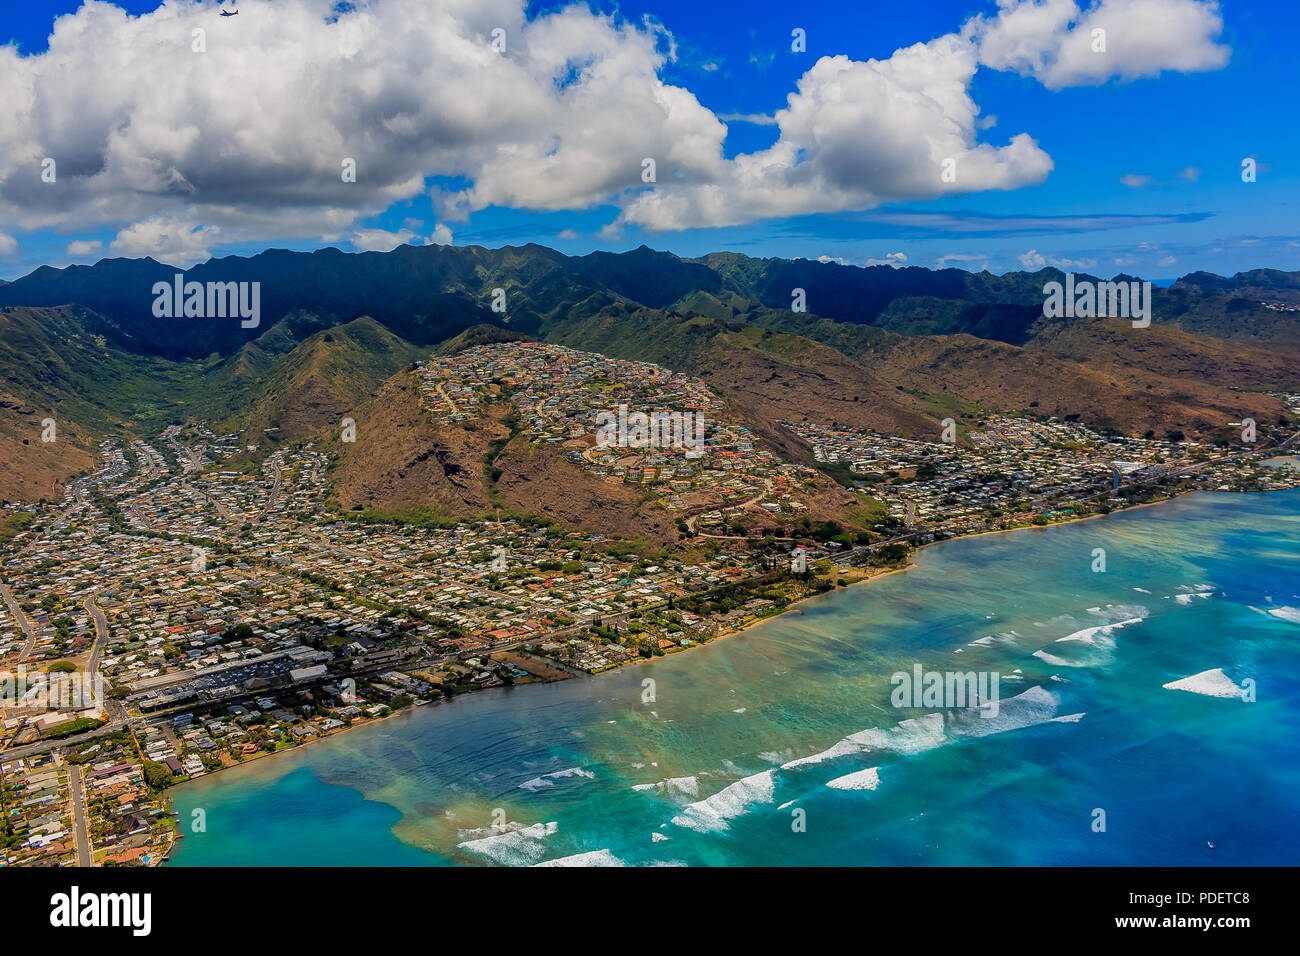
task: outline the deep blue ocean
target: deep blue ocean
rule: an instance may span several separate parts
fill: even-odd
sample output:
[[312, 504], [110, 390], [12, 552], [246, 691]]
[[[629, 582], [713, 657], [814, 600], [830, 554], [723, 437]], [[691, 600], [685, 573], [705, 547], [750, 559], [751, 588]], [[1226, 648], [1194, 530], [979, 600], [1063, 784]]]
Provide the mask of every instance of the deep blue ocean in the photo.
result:
[[[288, 753], [195, 781], [173, 792], [184, 835], [170, 865], [521, 865], [547, 862], [643, 865], [1296, 865], [1300, 851], [1300, 490], [1259, 495], [1199, 494], [1086, 522], [947, 542], [921, 551], [913, 569], [805, 602], [793, 612], [710, 646], [592, 678], [481, 693], [425, 708]], [[997, 716], [984, 716], [968, 706], [894, 707], [891, 674], [922, 671], [998, 673]], [[204, 811], [206, 830], [190, 832], [196, 807]]]

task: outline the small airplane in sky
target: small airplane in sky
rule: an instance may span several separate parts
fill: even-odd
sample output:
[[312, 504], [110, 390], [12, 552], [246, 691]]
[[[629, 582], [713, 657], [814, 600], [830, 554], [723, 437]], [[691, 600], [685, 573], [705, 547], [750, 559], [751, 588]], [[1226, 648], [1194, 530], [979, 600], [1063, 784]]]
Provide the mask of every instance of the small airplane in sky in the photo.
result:
[[227, 17], [234, 16], [238, 15], [238, 10], [233, 11], [221, 11], [220, 14], [223, 17]]

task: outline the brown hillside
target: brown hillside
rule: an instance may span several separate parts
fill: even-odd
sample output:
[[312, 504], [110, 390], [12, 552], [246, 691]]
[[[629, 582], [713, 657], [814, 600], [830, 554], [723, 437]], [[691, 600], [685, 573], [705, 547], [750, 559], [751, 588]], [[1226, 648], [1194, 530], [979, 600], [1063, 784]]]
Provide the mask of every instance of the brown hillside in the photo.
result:
[[[0, 392], [0, 500], [34, 502], [42, 499], [61, 500], [66, 477], [94, 467], [98, 460], [81, 430], [61, 419], [57, 407], [46, 413], [24, 404], [11, 395]], [[53, 416], [56, 421], [56, 441], [48, 443], [42, 441], [42, 419]]]
[[467, 517], [488, 513], [491, 504], [485, 486], [481, 461], [492, 440], [509, 434], [505, 425], [479, 423], [474, 430], [436, 426], [421, 408], [419, 392], [410, 373], [404, 371], [392, 377], [355, 412], [356, 436], [355, 443], [331, 442], [340, 459], [332, 477], [333, 492], [343, 508], [368, 507], [388, 511], [405, 511], [426, 506], [450, 517]]
[[725, 397], [734, 409], [779, 450], [794, 458], [787, 446], [787, 434], [773, 423], [782, 420], [832, 422], [883, 432], [908, 435], [935, 432], [940, 427], [932, 409], [911, 396], [901, 393], [863, 364], [830, 347], [806, 338], [752, 329], [717, 336], [710, 360], [700, 375]]
[[657, 545], [677, 540], [675, 517], [652, 500], [647, 500], [638, 487], [594, 476], [566, 458], [552, 445], [530, 445], [523, 436], [518, 436], [508, 444], [495, 461], [502, 472], [496, 486], [510, 509], [542, 517], [566, 527], [601, 533], [626, 539], [643, 539]]
[[1240, 389], [1279, 385], [1295, 374], [1293, 359], [1283, 354], [1162, 328], [1134, 329], [1122, 319], [1081, 320], [1041, 334], [1024, 348], [964, 335], [898, 339], [888, 348], [878, 369], [882, 379], [932, 395], [950, 395], [990, 410], [1014, 412], [1030, 411], [1063, 417], [1074, 414], [1090, 424], [1139, 435], [1149, 430], [1161, 434], [1176, 428], [1191, 435], [1249, 415], [1261, 421], [1273, 419], [1284, 411], [1280, 401], [1265, 395], [1243, 393]]

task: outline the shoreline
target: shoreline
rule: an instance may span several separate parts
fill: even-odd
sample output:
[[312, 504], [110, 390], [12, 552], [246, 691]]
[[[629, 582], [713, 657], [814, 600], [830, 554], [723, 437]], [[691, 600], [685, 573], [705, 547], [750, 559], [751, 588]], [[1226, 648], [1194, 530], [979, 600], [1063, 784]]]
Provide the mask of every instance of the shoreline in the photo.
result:
[[[807, 602], [912, 570], [919, 566], [914, 559], [900, 567], [882, 569], [879, 573], [866, 575], [858, 580], [822, 592], [806, 594], [792, 601], [778, 612], [755, 620], [674, 652], [670, 656], [702, 648], [745, 633], [756, 627], [786, 615]], [[395, 717], [413, 715], [419, 708], [446, 703], [455, 698], [438, 698], [416, 703], [385, 715], [319, 735], [280, 751], [266, 752], [196, 778], [185, 780], [168, 790], [178, 789], [229, 770], [260, 763], [264, 759], [300, 751], [317, 743], [366, 727], [375, 726]], [[1028, 525], [1013, 528], [985, 530], [924, 543], [914, 548], [914, 556], [933, 546], [991, 535], [1009, 534], [1074, 524], [1093, 519], [1110, 517], [1125, 512], [1167, 504], [1196, 491], [1191, 491], [1150, 502], [1144, 502], [1110, 512], [1077, 516], [1040, 526]], [[633, 666], [654, 662], [655, 657], [636, 659], [585, 677], [595, 678]], [[178, 826], [173, 845], [185, 836], [179, 829], [179, 819], [172, 799], [164, 790], [163, 795], [170, 805], [168, 812]], [[562, 683], [572, 677], [556, 680], [539, 679], [522, 684], [513, 684], [510, 688], [540, 684]], [[502, 688], [477, 688], [456, 694], [456, 699]], [[170, 853], [157, 864], [164, 865], [170, 860]]]
[[[916, 546], [913, 550], [913, 555], [918, 555], [929, 548], [962, 540], [972, 540], [983, 536], [1011, 534], [1024, 531], [1038, 531], [1054, 527], [1076, 524], [1095, 519], [1108, 518], [1118, 514], [1167, 504], [1196, 491], [1189, 491], [1156, 501], [1144, 502], [1104, 513], [1081, 515], [1039, 526], [1027, 525], [1011, 528], [989, 529], [932, 541]], [[900, 567], [884, 569], [881, 573], [868, 575], [839, 587], [815, 594], [808, 594], [793, 601], [782, 611], [760, 619], [715, 637], [708, 644], [746, 632], [752, 628], [785, 615], [797, 606], [812, 600], [908, 571], [918, 566], [913, 560]], [[1227, 492], [1234, 494], [1247, 492]]]
[[[1028, 524], [1012, 528], [1001, 528], [963, 534], [918, 545], [913, 550], [913, 555], [918, 555], [927, 549], [938, 545], [993, 535], [1011, 534], [1024, 531], [1039, 531], [1054, 527], [1078, 524], [1089, 520], [1113, 517], [1120, 514], [1168, 504], [1192, 494], [1268, 494], [1272, 491], [1237, 491], [1219, 492], [1200, 489], [1192, 489], [1166, 498], [1115, 509], [1108, 513], [1099, 513], [1077, 516], [1039, 526]], [[716, 636], [706, 643], [697, 644], [684, 650], [693, 650], [743, 633], [757, 626], [785, 615], [798, 606], [812, 600], [880, 580], [886, 577], [908, 571], [918, 566], [914, 560], [901, 567], [885, 569], [882, 573], [869, 575], [840, 587], [815, 594], [808, 594], [793, 601], [779, 612]], [[627, 666], [645, 662], [651, 658], [630, 662]], [[617, 666], [610, 671], [622, 669]], [[1281, 491], [1297, 489], [1275, 489]]]
[[[806, 594], [792, 601], [784, 608], [776, 613], [760, 618], [716, 636], [705, 644], [695, 646], [708, 646], [718, 641], [742, 634], [760, 625], [773, 621], [790, 613], [796, 608], [813, 600], [877, 581], [889, 576], [903, 573], [916, 567], [913, 562], [900, 567], [881, 569], [879, 573], [866, 575], [858, 579], [822, 592]], [[944, 542], [934, 541], [916, 548], [918, 552], [925, 547]]]

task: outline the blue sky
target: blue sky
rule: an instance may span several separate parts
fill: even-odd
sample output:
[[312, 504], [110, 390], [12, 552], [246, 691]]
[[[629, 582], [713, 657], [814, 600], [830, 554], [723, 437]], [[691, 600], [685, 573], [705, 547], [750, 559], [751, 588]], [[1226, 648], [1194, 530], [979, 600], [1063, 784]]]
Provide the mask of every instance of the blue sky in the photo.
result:
[[[425, 188], [389, 203], [371, 196], [357, 207], [357, 221], [326, 230], [311, 216], [252, 222], [261, 200], [241, 195], [216, 207], [188, 206], [191, 255], [253, 252], [265, 247], [383, 248], [387, 235], [421, 241], [449, 233], [456, 244], [504, 245], [537, 242], [571, 254], [648, 245], [687, 256], [728, 249], [759, 256], [828, 256], [856, 264], [887, 260], [1001, 272], [1049, 263], [1109, 275], [1125, 270], [1161, 280], [1201, 269], [1226, 274], [1258, 266], [1300, 270], [1300, 230], [1295, 224], [1300, 183], [1293, 161], [1300, 136], [1288, 103], [1296, 86], [1294, 38], [1300, 34], [1300, 14], [1292, 2], [1222, 2], [1222, 30], [1212, 39], [1230, 52], [1226, 65], [1056, 88], [1013, 69], [979, 68], [969, 82], [969, 96], [994, 123], [976, 134], [996, 149], [1023, 132], [1050, 158], [1050, 173], [1001, 189], [972, 189], [933, 197], [883, 196], [865, 204], [848, 197], [836, 208], [799, 214], [797, 208], [718, 226], [689, 220], [667, 229], [648, 228], [634, 217], [612, 230], [628, 196], [597, 200], [581, 195], [547, 210], [526, 198], [512, 203], [508, 185], [456, 219], [430, 197], [431, 189], [465, 190], [476, 182], [473, 165], [457, 176], [424, 169]], [[744, 115], [770, 116], [783, 107], [805, 73], [824, 55], [887, 61], [898, 49], [956, 32], [973, 14], [996, 15], [992, 2], [744, 4], [638, 0], [584, 5], [638, 27], [647, 14], [670, 33], [677, 55], [657, 71], [662, 84], [682, 88], [726, 123], [725, 160], [771, 148], [782, 132], [775, 125], [732, 119]], [[165, 214], [116, 188], [110, 200], [88, 190], [77, 207], [47, 217], [0, 204], [0, 277], [11, 279], [42, 263], [57, 265], [137, 252], [152, 240], [165, 258], [168, 240], [131, 231], [133, 224], [182, 215], [170, 196]], [[78, 0], [48, 0], [7, 9], [0, 33], [28, 63], [43, 55], [54, 17], [80, 9]], [[219, 22], [212, 31], [256, 31], [272, 0], [249, 0], [239, 17]], [[157, 10], [157, 0], [116, 0], [133, 16]], [[529, 20], [555, 13], [570, 4], [530, 3]], [[864, 155], [891, 130], [863, 126]], [[1257, 157], [1257, 182], [1242, 183], [1241, 161]], [[791, 28], [806, 30], [807, 52], [791, 52]], [[192, 182], [205, 181], [178, 162], [179, 172]], [[174, 1], [213, 13], [216, 0], [191, 5]]]

